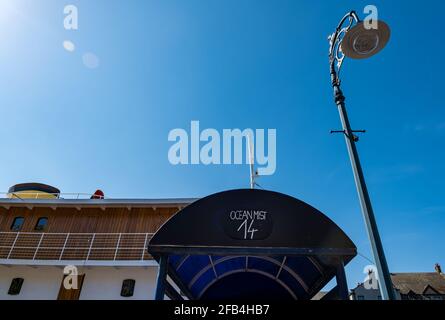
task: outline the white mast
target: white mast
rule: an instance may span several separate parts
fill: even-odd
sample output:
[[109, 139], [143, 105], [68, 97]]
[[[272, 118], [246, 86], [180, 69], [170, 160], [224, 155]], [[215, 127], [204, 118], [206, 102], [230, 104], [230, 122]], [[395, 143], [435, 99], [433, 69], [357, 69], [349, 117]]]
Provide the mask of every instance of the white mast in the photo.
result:
[[255, 188], [255, 181], [254, 162], [254, 153], [253, 144], [252, 144], [250, 139], [250, 135], [247, 135], [247, 140], [249, 152], [249, 156], [248, 154], [249, 159], [250, 175], [250, 188], [253, 189]]

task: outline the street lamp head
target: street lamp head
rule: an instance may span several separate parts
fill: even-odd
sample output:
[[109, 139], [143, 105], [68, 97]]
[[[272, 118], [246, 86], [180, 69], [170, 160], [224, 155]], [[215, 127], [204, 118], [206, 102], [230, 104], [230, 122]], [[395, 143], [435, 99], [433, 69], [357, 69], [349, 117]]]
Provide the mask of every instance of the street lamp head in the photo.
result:
[[341, 44], [341, 49], [345, 56], [355, 59], [363, 59], [368, 58], [376, 54], [384, 48], [388, 42], [390, 37], [390, 29], [386, 23], [382, 21], [377, 21], [377, 28], [375, 29], [365, 26], [364, 22], [359, 22], [345, 34]]

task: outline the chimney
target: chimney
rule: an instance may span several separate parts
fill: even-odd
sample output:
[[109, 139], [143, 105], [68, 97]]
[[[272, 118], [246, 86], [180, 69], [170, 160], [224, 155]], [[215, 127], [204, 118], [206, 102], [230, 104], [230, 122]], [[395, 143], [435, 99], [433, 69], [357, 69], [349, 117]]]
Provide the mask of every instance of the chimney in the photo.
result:
[[435, 271], [440, 274], [442, 274], [442, 270], [440, 265], [441, 264], [437, 263], [435, 265]]

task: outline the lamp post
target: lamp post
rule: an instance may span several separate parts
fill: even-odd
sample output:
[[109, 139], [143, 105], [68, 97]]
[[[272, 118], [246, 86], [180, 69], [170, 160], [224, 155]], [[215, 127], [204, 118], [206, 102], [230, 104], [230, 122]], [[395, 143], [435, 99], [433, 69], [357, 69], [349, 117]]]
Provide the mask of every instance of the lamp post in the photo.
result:
[[359, 158], [357, 149], [355, 144], [359, 139], [353, 134], [358, 131], [352, 130], [348, 117], [345, 105], [345, 98], [340, 87], [340, 80], [339, 75], [345, 56], [355, 59], [362, 59], [370, 57], [382, 50], [389, 40], [390, 34], [389, 27], [383, 21], [377, 21], [377, 29], [370, 28], [361, 21], [355, 11], [351, 11], [343, 17], [335, 31], [329, 38], [330, 44], [329, 56], [331, 80], [334, 92], [334, 100], [338, 108], [343, 128], [342, 132], [344, 135], [354, 175], [355, 182], [371, 246], [379, 277], [379, 284], [383, 300], [395, 300], [395, 296], [388, 268], [371, 203]]

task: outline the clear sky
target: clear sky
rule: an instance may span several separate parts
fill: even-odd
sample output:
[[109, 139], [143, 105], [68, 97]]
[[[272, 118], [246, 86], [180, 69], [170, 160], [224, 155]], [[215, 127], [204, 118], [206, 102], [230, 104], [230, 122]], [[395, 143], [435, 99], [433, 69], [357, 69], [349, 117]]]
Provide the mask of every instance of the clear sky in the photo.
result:
[[[192, 120], [199, 120], [202, 128], [277, 128], [277, 171], [273, 176], [259, 178], [262, 187], [292, 195], [318, 208], [344, 229], [364, 256], [371, 256], [343, 136], [329, 134], [330, 129], [340, 129], [340, 124], [329, 81], [327, 37], [347, 10], [354, 9], [361, 13], [367, 4], [376, 4], [380, 15], [392, 28], [390, 46], [370, 60], [346, 61], [342, 73], [349, 114], [354, 129], [367, 129], [358, 146], [391, 272], [433, 271], [435, 262], [445, 263], [444, 237], [445, 223], [444, 159], [445, 117], [443, 90], [445, 41], [441, 21], [445, 8], [443, 1], [409, 1], [309, 0], [305, 1], [213, 0], [161, 0], [155, 1], [93, 0], [0, 0], [0, 93], [1, 125], [0, 190], [5, 191], [15, 183], [34, 181], [51, 184], [66, 192], [92, 192], [100, 187], [108, 197], [127, 198], [201, 197], [221, 190], [249, 187], [248, 166], [172, 166], [167, 159], [169, 130], [176, 128], [188, 129]], [[79, 30], [70, 32], [63, 28], [63, 6], [72, 3], [79, 8]], [[347, 268], [350, 288], [364, 279], [363, 269], [369, 262], [359, 256]], [[61, 44], [68, 39], [76, 46], [73, 52], [66, 51]]]

